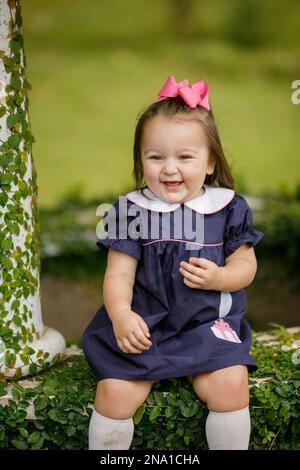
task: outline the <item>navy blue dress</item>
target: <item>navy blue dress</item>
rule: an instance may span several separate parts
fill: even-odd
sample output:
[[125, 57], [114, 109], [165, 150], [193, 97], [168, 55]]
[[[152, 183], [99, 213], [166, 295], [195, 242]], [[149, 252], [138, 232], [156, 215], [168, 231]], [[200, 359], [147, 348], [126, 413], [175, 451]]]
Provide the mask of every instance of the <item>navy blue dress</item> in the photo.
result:
[[[244, 318], [246, 311], [246, 293], [244, 288], [233, 292], [196, 289], [186, 285], [179, 270], [181, 260], [188, 261], [190, 257], [201, 257], [212, 261], [219, 266], [224, 266], [226, 258], [245, 243], [255, 247], [264, 234], [252, 228], [252, 212], [244, 197], [233, 190], [204, 185], [204, 194], [182, 204], [173, 204], [160, 200], [148, 187], [143, 191], [133, 191], [118, 199], [102, 220], [106, 230], [111, 216], [116, 221], [117, 229], [115, 233], [108, 231], [108, 237], [97, 240], [97, 245], [106, 251], [110, 248], [127, 253], [138, 260], [131, 309], [143, 317], [149, 328], [152, 345], [150, 349], [139, 354], [123, 353], [117, 345], [110, 319], [104, 305], [101, 306], [84, 332], [82, 339], [83, 351], [97, 379], [114, 378], [133, 380], [160, 380], [184, 376], [244, 364], [250, 372], [257, 369], [256, 361], [250, 354], [251, 335], [249, 324]], [[199, 216], [202, 221], [203, 239], [193, 238], [175, 230], [178, 220], [191, 220], [194, 228]], [[126, 238], [120, 228], [124, 229], [124, 223], [131, 226], [136, 219], [135, 215], [126, 216], [129, 210], [139, 207], [140, 211], [139, 224], [135, 223], [136, 232], [128, 230]], [[169, 217], [171, 232], [166, 236], [163, 227], [164, 217]], [[158, 224], [159, 232], [153, 234], [148, 228]], [[183, 209], [190, 218], [183, 219]]]

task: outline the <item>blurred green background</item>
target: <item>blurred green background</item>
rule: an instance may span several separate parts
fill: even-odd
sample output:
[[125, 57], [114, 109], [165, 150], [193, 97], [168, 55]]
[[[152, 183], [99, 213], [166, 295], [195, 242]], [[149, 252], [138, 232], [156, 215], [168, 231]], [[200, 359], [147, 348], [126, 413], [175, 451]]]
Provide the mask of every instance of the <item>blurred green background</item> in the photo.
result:
[[134, 128], [139, 113], [153, 101], [168, 75], [174, 75], [177, 81], [187, 78], [192, 82], [203, 77], [210, 84], [210, 97], [227, 157], [238, 183], [238, 188], [256, 196], [266, 189], [282, 188], [292, 190], [299, 179], [299, 149], [300, 107], [291, 103], [291, 83], [300, 77], [300, 40], [299, 29], [300, 5], [299, 1], [221, 0], [199, 1], [193, 0], [65, 0], [27, 0], [22, 2], [23, 26], [27, 64], [27, 76], [32, 86], [30, 94], [30, 114], [33, 134], [36, 140], [33, 151], [38, 177], [39, 207], [54, 207], [65, 194], [74, 191], [80, 192], [84, 198], [101, 197], [108, 193], [120, 193], [132, 185], [132, 152]]
[[262, 329], [275, 322], [290, 326], [299, 325], [300, 282], [299, 270], [300, 256], [300, 153], [299, 149], [300, 105], [291, 104], [292, 82], [300, 78], [300, 2], [295, 0], [209, 0], [43, 0], [22, 0], [23, 30], [27, 63], [27, 77], [33, 88], [29, 95], [32, 132], [36, 140], [32, 149], [38, 176], [38, 205], [40, 210], [42, 273], [41, 280], [43, 321], [63, 333], [67, 339], [80, 335], [102, 302], [102, 284], [107, 258], [96, 246], [96, 206], [102, 202], [115, 202], [117, 196], [132, 188], [133, 140], [136, 121], [140, 113], [155, 100], [168, 75], [174, 75], [177, 82], [187, 77], [191, 83], [203, 77], [210, 85], [210, 99], [216, 118], [225, 152], [236, 180], [236, 190], [250, 196], [259, 196], [265, 203], [264, 209], [254, 211], [254, 226], [266, 234], [256, 250], [259, 268], [254, 282], [248, 288], [247, 320], [254, 329]]

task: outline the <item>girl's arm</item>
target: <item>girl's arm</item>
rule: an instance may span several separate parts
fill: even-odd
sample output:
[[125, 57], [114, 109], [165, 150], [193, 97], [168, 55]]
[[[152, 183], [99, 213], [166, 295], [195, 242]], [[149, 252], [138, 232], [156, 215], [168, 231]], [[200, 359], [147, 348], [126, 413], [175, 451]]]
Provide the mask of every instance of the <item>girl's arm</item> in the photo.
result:
[[103, 300], [109, 317], [112, 323], [115, 336], [118, 345], [121, 350], [126, 353], [141, 353], [151, 347], [152, 343], [149, 338], [150, 334], [148, 326], [142, 317], [131, 310], [131, 306], [133, 294], [133, 287], [135, 279], [135, 275], [138, 261], [133, 257], [123, 252], [109, 249], [106, 269], [103, 286]]
[[232, 292], [248, 286], [254, 279], [257, 269], [257, 263], [255, 253], [253, 248], [246, 244], [244, 244], [233, 253], [225, 259], [225, 266], [219, 268], [220, 272], [220, 278], [217, 290]]
[[110, 319], [112, 321], [125, 310], [131, 310], [131, 306], [133, 293], [133, 287], [135, 279], [135, 275], [138, 262], [135, 258], [123, 252], [109, 249], [108, 254], [106, 271], [105, 272], [103, 287], [103, 301]]

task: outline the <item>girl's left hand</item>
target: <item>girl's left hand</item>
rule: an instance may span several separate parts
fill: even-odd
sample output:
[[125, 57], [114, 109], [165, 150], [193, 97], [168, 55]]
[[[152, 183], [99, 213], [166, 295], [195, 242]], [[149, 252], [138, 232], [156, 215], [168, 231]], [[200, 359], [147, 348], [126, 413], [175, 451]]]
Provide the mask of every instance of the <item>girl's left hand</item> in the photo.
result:
[[192, 288], [202, 289], [207, 290], [221, 290], [221, 285], [223, 277], [223, 268], [219, 266], [213, 262], [204, 258], [190, 258], [189, 263], [182, 261], [180, 264], [179, 272], [183, 275], [183, 282], [188, 286]]

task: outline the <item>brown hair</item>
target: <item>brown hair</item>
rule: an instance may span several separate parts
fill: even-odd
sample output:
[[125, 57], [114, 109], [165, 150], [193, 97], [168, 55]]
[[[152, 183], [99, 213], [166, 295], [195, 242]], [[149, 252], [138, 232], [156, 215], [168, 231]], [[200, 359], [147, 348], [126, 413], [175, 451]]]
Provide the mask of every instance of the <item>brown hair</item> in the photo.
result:
[[190, 113], [192, 119], [196, 119], [201, 125], [208, 139], [210, 153], [210, 157], [215, 165], [213, 174], [206, 176], [204, 183], [210, 185], [216, 183], [221, 187], [233, 189], [234, 185], [234, 180], [223, 150], [212, 110], [208, 111], [202, 107], [190, 108], [180, 97], [174, 98], [167, 98], [159, 102], [151, 104], [140, 116], [136, 125], [133, 151], [134, 155], [134, 168], [132, 174], [135, 181], [135, 186], [134, 190], [143, 189], [146, 187], [144, 180], [141, 153], [141, 142], [144, 127], [147, 121], [154, 117], [160, 115], [167, 116], [173, 116], [178, 113], [188, 116]]

